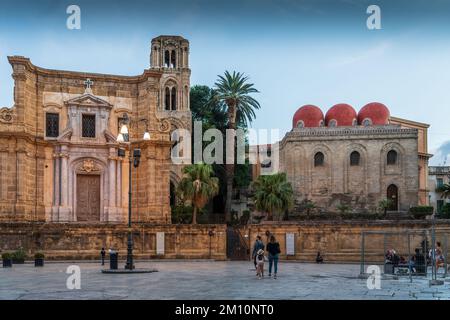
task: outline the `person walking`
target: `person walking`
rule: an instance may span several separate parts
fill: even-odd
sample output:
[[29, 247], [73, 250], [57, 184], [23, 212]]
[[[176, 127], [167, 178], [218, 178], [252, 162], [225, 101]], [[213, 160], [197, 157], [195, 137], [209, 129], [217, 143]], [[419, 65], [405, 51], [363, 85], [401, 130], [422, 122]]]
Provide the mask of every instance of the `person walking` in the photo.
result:
[[274, 275], [274, 279], [277, 279], [278, 263], [279, 255], [281, 252], [279, 243], [278, 243], [273, 235], [272, 236], [271, 234], [269, 243], [267, 244], [266, 251], [268, 252], [269, 266], [269, 277], [271, 277], [272, 271], [272, 267], [273, 265]]
[[258, 235], [256, 238], [253, 248], [252, 257], [254, 262], [255, 268], [256, 270], [257, 268], [257, 263], [256, 259], [258, 251], [262, 249], [263, 251], [265, 246], [263, 242], [261, 236]]
[[101, 252], [101, 261], [103, 267], [105, 263], [105, 260], [106, 252], [104, 247], [102, 247]]

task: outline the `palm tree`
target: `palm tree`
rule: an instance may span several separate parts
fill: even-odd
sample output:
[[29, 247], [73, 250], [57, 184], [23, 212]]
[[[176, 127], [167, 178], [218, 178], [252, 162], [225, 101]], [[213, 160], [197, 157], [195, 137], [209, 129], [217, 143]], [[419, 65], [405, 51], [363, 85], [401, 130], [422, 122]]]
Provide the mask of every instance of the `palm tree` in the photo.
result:
[[205, 206], [211, 198], [218, 194], [219, 188], [219, 183], [218, 178], [212, 177], [213, 169], [211, 165], [200, 163], [187, 166], [183, 169], [185, 176], [180, 183], [177, 190], [180, 196], [185, 200], [190, 201], [193, 207], [192, 224], [197, 224], [197, 212]]
[[444, 199], [450, 198], [450, 184], [444, 184], [438, 188], [437, 187], [437, 191], [441, 194], [441, 198]]
[[255, 191], [255, 205], [258, 210], [268, 213], [268, 220], [272, 221], [274, 212], [286, 211], [293, 207], [293, 190], [291, 185], [287, 180], [286, 173], [281, 173], [277, 174], [259, 176], [257, 180], [252, 184]]
[[[233, 71], [231, 75], [227, 70], [223, 76], [218, 75], [219, 79], [215, 84], [213, 101], [220, 104], [221, 103], [226, 105], [228, 120], [228, 129], [236, 130], [238, 123], [245, 127], [255, 118], [255, 109], [260, 109], [260, 104], [249, 94], [258, 93], [258, 90], [254, 88], [254, 84], [248, 82], [249, 78], [242, 73]], [[226, 164], [226, 180], [227, 192], [225, 209], [226, 217], [226, 221], [229, 222], [231, 217], [231, 205], [234, 177], [235, 164]]]
[[379, 207], [383, 212], [385, 216], [387, 214], [387, 210], [392, 206], [392, 200], [390, 199], [385, 198], [385, 199], [380, 200], [378, 204]]

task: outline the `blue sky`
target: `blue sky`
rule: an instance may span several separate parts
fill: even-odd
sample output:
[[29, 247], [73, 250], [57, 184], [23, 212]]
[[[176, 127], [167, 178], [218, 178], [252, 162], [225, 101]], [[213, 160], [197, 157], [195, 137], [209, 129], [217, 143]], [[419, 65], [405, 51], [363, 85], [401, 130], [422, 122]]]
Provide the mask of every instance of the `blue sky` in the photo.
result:
[[[431, 163], [440, 165], [450, 152], [450, 31], [450, 1], [438, 0], [425, 1], [307, 0], [243, 0], [221, 1], [214, 0], [94, 1], [42, 1], [1, 1], [0, 22], [0, 106], [11, 106], [13, 89], [10, 66], [7, 61], [7, 55], [23, 55], [31, 58], [34, 64], [47, 68], [129, 75], [139, 74], [149, 66], [150, 39], [161, 34], [178, 34], [191, 41], [192, 84], [213, 85], [216, 78], [226, 70], [244, 71], [261, 92], [256, 96], [262, 106], [253, 125], [256, 128], [279, 128], [281, 133], [290, 130], [292, 114], [303, 104], [316, 104], [326, 112], [333, 104], [344, 102], [351, 104], [357, 111], [366, 103], [376, 101], [384, 103], [390, 108], [392, 115], [431, 124], [429, 139], [430, 151], [436, 154]], [[82, 30], [68, 30], [66, 26], [66, 8], [73, 3], [81, 7]], [[366, 26], [367, 7], [373, 3], [381, 7], [382, 30], [368, 30]]]

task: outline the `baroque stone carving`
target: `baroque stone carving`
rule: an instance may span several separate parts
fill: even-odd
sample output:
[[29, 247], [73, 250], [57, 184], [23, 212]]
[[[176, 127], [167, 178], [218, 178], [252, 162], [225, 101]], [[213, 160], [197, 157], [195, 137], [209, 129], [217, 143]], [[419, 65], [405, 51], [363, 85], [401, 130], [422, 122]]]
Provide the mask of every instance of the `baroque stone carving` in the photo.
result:
[[1, 108], [0, 111], [0, 122], [5, 123], [12, 123], [13, 119], [13, 110], [10, 108]]
[[81, 168], [81, 171], [88, 173], [99, 171], [99, 170], [96, 166], [93, 160], [85, 160], [84, 159], [83, 164]]

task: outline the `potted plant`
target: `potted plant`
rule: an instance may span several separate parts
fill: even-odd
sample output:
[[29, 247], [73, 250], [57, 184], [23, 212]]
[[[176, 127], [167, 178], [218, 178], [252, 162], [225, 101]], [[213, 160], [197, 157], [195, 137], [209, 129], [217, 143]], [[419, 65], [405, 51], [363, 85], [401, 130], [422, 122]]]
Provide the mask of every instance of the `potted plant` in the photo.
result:
[[45, 255], [41, 252], [37, 252], [34, 257], [35, 259], [35, 267], [43, 267], [44, 265], [44, 261]]
[[3, 268], [12, 267], [12, 255], [9, 253], [3, 253], [2, 256], [3, 264]]
[[26, 258], [26, 254], [23, 248], [20, 248], [12, 254], [12, 262], [15, 264], [24, 264]]

